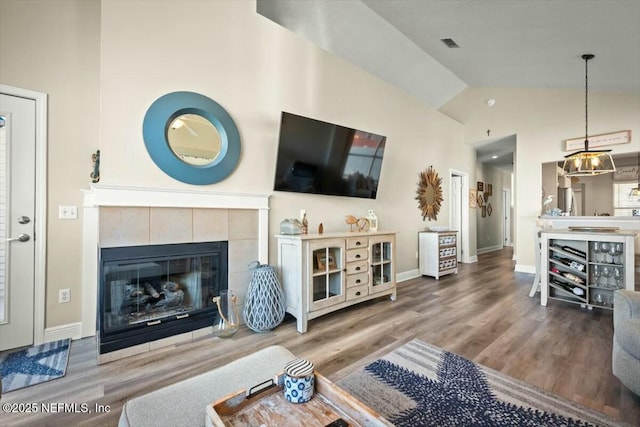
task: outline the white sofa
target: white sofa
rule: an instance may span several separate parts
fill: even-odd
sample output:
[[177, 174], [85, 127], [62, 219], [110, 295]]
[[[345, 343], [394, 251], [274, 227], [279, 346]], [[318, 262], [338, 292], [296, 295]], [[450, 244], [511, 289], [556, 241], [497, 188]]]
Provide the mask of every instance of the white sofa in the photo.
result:
[[124, 404], [119, 423], [119, 427], [146, 427], [165, 426], [180, 427], [205, 426], [206, 414], [206, 406], [218, 399], [241, 389], [247, 389], [272, 378], [283, 369], [288, 361], [295, 359], [294, 355], [282, 346], [271, 346], [239, 359], [211, 371], [129, 400]]
[[614, 312], [613, 317], [614, 329], [612, 359], [612, 372], [624, 385], [637, 395], [640, 396], [640, 292], [629, 290], [618, 290], [614, 292]]

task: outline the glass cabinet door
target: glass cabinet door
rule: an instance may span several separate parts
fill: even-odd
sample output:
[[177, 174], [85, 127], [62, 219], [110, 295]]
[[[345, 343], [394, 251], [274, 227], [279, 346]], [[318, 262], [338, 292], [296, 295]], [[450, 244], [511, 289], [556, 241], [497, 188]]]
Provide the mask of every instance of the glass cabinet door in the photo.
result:
[[388, 289], [393, 287], [395, 282], [395, 272], [393, 267], [394, 249], [395, 241], [387, 236], [375, 237], [370, 237], [370, 245], [371, 255], [370, 253], [371, 269], [370, 294]]
[[317, 310], [345, 300], [344, 275], [344, 266], [345, 246], [343, 240], [328, 240], [310, 244], [310, 255], [311, 274], [310, 281], [312, 285], [310, 291], [310, 311]]

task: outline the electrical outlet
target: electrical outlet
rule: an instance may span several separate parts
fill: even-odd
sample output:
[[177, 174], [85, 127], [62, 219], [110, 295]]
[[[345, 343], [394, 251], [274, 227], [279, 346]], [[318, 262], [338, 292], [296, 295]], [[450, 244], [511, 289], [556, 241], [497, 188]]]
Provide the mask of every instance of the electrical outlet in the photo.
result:
[[70, 289], [60, 289], [59, 292], [59, 303], [66, 303], [70, 302]]
[[78, 215], [77, 206], [59, 206], [59, 219], [77, 219]]

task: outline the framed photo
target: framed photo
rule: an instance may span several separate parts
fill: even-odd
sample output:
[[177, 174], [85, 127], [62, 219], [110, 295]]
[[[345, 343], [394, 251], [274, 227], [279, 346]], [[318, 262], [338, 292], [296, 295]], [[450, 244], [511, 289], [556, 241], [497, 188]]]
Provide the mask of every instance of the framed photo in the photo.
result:
[[318, 251], [316, 254], [316, 261], [318, 269], [323, 270], [327, 269], [327, 262], [329, 269], [337, 269], [337, 263], [335, 255], [333, 251], [329, 251], [328, 260], [326, 258], [326, 251]]
[[483, 182], [478, 181], [477, 184], [477, 191], [479, 192], [484, 191], [484, 186]]
[[382, 260], [381, 245], [377, 244], [372, 246], [372, 258], [374, 262], [378, 262]]
[[487, 212], [488, 216], [491, 216], [492, 210], [492, 208], [491, 203], [488, 203], [487, 208]]
[[482, 217], [486, 217], [487, 215], [487, 208], [486, 206], [482, 206], [482, 211], [481, 215]]
[[488, 195], [492, 195], [492, 184], [487, 184], [487, 186], [485, 194]]
[[478, 207], [483, 207], [484, 202], [483, 195], [479, 193], [478, 192], [477, 199], [477, 203]]
[[470, 189], [469, 192], [469, 207], [472, 208], [476, 208], [477, 206], [477, 190], [475, 189]]

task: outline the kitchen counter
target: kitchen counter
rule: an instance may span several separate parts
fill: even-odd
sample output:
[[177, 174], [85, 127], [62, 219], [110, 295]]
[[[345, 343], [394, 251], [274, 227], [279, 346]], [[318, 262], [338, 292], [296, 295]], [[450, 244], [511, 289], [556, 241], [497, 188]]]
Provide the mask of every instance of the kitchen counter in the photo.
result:
[[561, 229], [551, 229], [541, 230], [541, 233], [563, 234], [579, 236], [586, 236], [584, 240], [601, 240], [599, 239], [592, 239], [592, 235], [604, 237], [605, 236], [627, 236], [636, 237], [640, 232], [638, 231], [627, 229], [613, 229], [613, 227], [608, 227], [602, 226], [598, 225], [586, 226], [575, 226], [578, 227], [584, 227], [584, 229], [574, 229], [573, 227]]

